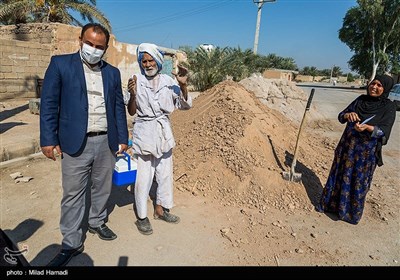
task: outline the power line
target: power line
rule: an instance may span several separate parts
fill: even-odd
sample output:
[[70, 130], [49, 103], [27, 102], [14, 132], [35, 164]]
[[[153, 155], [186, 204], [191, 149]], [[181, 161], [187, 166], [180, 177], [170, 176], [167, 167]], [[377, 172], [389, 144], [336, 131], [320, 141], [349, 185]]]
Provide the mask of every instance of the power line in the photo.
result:
[[121, 28], [114, 29], [114, 33], [117, 33], [129, 31], [129, 30], [142, 28], [155, 25], [180, 19], [184, 16], [188, 16], [206, 12], [210, 10], [227, 4], [235, 0], [226, 0], [221, 2], [220, 2], [193, 9], [184, 11], [182, 12], [178, 12], [155, 19], [144, 21], [141, 23], [133, 25], [126, 26]]

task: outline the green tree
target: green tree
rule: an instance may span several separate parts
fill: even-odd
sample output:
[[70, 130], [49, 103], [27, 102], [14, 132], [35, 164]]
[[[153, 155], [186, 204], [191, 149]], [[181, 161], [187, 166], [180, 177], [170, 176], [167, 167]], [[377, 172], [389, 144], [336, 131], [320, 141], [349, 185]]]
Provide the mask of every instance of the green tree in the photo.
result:
[[351, 82], [356, 81], [354, 80], [358, 77], [356, 76], [351, 73], [347, 73], [347, 82]]
[[339, 31], [339, 39], [346, 44], [355, 53], [349, 62], [351, 70], [355, 71], [367, 77], [371, 77], [370, 80], [375, 76], [377, 72], [398, 71], [399, 65], [400, 31], [400, 0], [357, 0], [358, 6], [349, 9], [344, 18], [342, 27]]
[[23, 11], [26, 9], [22, 9], [22, 6], [17, 9], [13, 7], [16, 5], [16, 4], [14, 0], [0, 0], [0, 23], [6, 25], [23, 23], [30, 22], [31, 18]]
[[338, 77], [342, 75], [342, 72], [340, 67], [338, 66], [333, 66], [332, 71], [332, 77]]
[[249, 49], [243, 52], [240, 48], [226, 48], [226, 55], [221, 62], [221, 72], [227, 77], [231, 77], [235, 81], [239, 81], [249, 76], [251, 73], [249, 66], [246, 62], [251, 61], [251, 58], [255, 56], [252, 51]]
[[294, 59], [290, 57], [286, 58], [283, 58], [281, 61], [280, 66], [279, 64], [279, 69], [292, 70], [296, 70], [297, 68], [297, 66]]
[[225, 73], [223, 65], [224, 65], [223, 61], [227, 61], [227, 48], [223, 48], [217, 47], [210, 51], [207, 51], [200, 47], [198, 47], [195, 51], [191, 52], [187, 52], [188, 60], [192, 72], [190, 79], [191, 84], [195, 87], [195, 90], [202, 91], [206, 90], [217, 84], [225, 79]]
[[304, 75], [312, 76], [314, 81], [315, 75], [316, 77], [319, 73], [319, 70], [314, 66], [305, 66], [299, 73], [303, 75]]
[[109, 21], [102, 12], [96, 8], [96, 0], [14, 0], [0, 0], [0, 24], [13, 24], [33, 22], [56, 22], [73, 25], [82, 26], [83, 24], [71, 14], [71, 10], [79, 13], [83, 21], [94, 22], [95, 18], [100, 24], [104, 25], [111, 33], [111, 26]]
[[324, 76], [329, 78], [331, 74], [331, 69], [322, 69], [324, 70], [319, 70], [319, 75]]

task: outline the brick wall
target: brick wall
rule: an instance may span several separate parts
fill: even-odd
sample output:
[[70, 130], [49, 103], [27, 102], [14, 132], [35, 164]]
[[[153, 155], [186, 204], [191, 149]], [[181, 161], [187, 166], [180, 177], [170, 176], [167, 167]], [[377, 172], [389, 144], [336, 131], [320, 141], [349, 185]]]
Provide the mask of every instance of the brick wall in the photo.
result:
[[[0, 56], [0, 101], [13, 98], [34, 98], [38, 97], [36, 91], [37, 83], [37, 79], [42, 79], [49, 63], [52, 55], [71, 53], [78, 51], [79, 47], [79, 39], [81, 28], [73, 26], [57, 23], [33, 23], [27, 24], [0, 26], [0, 43], [1, 47]], [[128, 79], [132, 74], [139, 71], [136, 54], [137, 45], [118, 42], [113, 34], [111, 35], [108, 49], [104, 58], [107, 62], [119, 68], [121, 72], [122, 85], [125, 87]], [[173, 49], [164, 48], [159, 46], [166, 53], [165, 60], [173, 60], [173, 65], [176, 65], [175, 60], [185, 60], [187, 56]]]
[[46, 68], [50, 59], [50, 45], [36, 42], [0, 39], [1, 48], [0, 57], [1, 64], [0, 77], [0, 100], [2, 100], [17, 97], [36, 97], [36, 80], [43, 77]]

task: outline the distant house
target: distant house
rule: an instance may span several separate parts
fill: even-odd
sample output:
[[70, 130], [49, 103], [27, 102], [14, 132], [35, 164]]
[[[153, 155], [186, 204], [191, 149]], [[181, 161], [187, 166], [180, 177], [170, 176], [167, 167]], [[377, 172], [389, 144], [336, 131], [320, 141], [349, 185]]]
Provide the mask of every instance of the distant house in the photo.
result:
[[215, 48], [215, 46], [211, 44], [201, 44], [200, 47], [205, 50], [205, 51], [210, 52]]
[[263, 77], [271, 79], [280, 79], [284, 80], [293, 81], [294, 78], [297, 73], [298, 75], [298, 71], [289, 70], [279, 69], [268, 69], [263, 72]]

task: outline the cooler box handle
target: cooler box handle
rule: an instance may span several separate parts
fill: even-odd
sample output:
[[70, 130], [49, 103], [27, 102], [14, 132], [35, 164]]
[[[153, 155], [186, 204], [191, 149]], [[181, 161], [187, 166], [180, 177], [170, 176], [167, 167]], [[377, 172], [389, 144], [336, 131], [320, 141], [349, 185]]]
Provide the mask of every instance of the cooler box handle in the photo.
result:
[[128, 165], [128, 169], [130, 172], [131, 168], [131, 158], [129, 154], [124, 151], [123, 154], [127, 159]]

